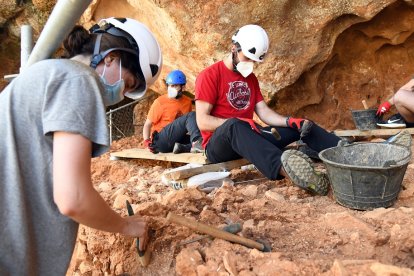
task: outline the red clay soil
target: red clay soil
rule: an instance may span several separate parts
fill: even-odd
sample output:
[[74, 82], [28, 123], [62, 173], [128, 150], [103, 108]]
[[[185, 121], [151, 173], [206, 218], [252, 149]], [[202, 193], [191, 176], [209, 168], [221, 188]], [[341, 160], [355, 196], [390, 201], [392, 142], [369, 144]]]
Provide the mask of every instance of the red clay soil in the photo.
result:
[[[326, 196], [314, 196], [296, 187], [289, 180], [267, 181], [258, 171], [231, 170], [231, 176], [235, 186], [226, 185], [208, 194], [192, 188], [177, 191], [161, 183], [161, 174], [165, 169], [182, 165], [165, 162], [128, 159], [113, 161], [106, 155], [93, 160], [93, 179], [95, 187], [112, 207], [122, 215], [127, 216], [125, 204], [126, 198], [131, 202], [135, 213], [147, 218], [154, 233], [150, 247], [153, 251], [150, 264], [144, 269], [138, 260], [134, 240], [120, 235], [107, 233], [81, 226], [71, 265], [67, 275], [274, 275], [414, 275], [414, 165], [409, 165], [403, 181], [403, 188], [396, 203], [389, 209], [380, 208], [370, 211], [356, 211], [337, 204], [331, 192]], [[271, 244], [272, 252], [266, 253], [219, 239], [205, 239], [184, 245], [179, 244], [200, 236], [188, 228], [166, 222], [168, 211], [217, 227], [233, 222], [239, 222], [243, 225], [242, 236], [253, 240], [262, 239]], [[127, 138], [113, 143], [111, 152], [141, 146], [136, 138]]]

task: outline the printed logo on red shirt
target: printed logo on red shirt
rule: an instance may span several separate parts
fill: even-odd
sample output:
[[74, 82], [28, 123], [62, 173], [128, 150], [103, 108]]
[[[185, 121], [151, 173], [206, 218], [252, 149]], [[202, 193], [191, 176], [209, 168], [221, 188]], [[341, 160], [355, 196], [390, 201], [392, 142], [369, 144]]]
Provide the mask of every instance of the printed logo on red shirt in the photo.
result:
[[246, 82], [240, 81], [237, 81], [229, 83], [229, 90], [227, 93], [227, 99], [231, 106], [238, 110], [242, 110], [248, 108], [250, 104], [250, 100], [251, 92]]

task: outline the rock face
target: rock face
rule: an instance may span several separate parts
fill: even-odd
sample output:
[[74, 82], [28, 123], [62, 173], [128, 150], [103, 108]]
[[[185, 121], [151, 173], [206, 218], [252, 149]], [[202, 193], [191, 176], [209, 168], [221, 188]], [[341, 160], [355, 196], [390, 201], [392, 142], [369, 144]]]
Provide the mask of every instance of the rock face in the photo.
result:
[[[268, 33], [271, 43], [269, 52], [264, 63], [254, 67], [264, 94], [273, 109], [283, 114], [307, 117], [328, 128], [354, 128], [349, 109], [362, 109], [361, 99], [365, 99], [370, 106], [376, 106], [403, 84], [414, 74], [414, 35], [414, 1], [378, 0], [334, 0], [226, 1], [222, 0], [212, 1], [165, 0], [149, 1], [125, 0], [94, 0], [81, 19], [81, 23], [88, 27], [101, 18], [110, 16], [131, 17], [142, 21], [154, 32], [161, 45], [164, 58], [164, 65], [161, 77], [153, 88], [161, 94], [165, 88], [161, 82], [171, 69], [179, 68], [187, 74], [189, 82], [186, 89], [193, 91], [195, 78], [203, 68], [221, 59], [229, 53], [232, 34], [241, 26], [252, 23], [261, 25]], [[44, 25], [45, 13], [50, 12], [50, 5], [44, 1], [33, 1], [33, 4], [7, 0], [8, 5], [2, 5], [0, 13], [0, 26], [3, 30], [5, 43], [12, 43], [10, 47], [1, 46], [0, 61], [15, 59], [19, 63], [19, 56], [11, 55], [7, 48], [16, 48], [19, 26], [24, 23], [33, 24], [36, 36]], [[0, 68], [1, 75], [16, 73], [19, 64]]]
[[[172, 164], [161, 163], [159, 167], [148, 161], [110, 161], [108, 154], [93, 160], [92, 169], [93, 184], [109, 205], [125, 217], [128, 213], [122, 203], [129, 198], [136, 213], [147, 218], [155, 233], [150, 247], [153, 251], [152, 263], [146, 268], [141, 267], [137, 259], [134, 239], [81, 226], [71, 265], [66, 275], [293, 275], [414, 275], [414, 164], [409, 165], [399, 199], [392, 208], [363, 212], [348, 209], [335, 203], [332, 193], [325, 197], [314, 197], [297, 188], [287, 179], [277, 181], [259, 180], [263, 176], [258, 172], [232, 171], [232, 179], [237, 185], [230, 187], [225, 186], [211, 194], [203, 194], [195, 188], [175, 191], [161, 183], [161, 173]], [[138, 135], [114, 142], [111, 146], [112, 151], [140, 146], [142, 127], [148, 108], [158, 93], [166, 93], [163, 80], [170, 70], [178, 68], [186, 73], [188, 80], [187, 90], [194, 91], [194, 83], [199, 71], [229, 54], [232, 34], [241, 26], [252, 23], [261, 25], [268, 32], [271, 44], [266, 60], [255, 68], [264, 95], [270, 106], [279, 113], [310, 118], [330, 129], [354, 128], [349, 109], [363, 109], [361, 100], [365, 99], [370, 107], [376, 106], [414, 75], [414, 0], [217, 0], [213, 1], [189, 0], [93, 0], [79, 22], [87, 28], [102, 18], [110, 16], [129, 17], [142, 21], [153, 31], [162, 46], [164, 65], [161, 77], [148, 94], [147, 100], [136, 104], [134, 124]], [[19, 72], [20, 57], [19, 36], [21, 24], [32, 24], [36, 40], [44, 25], [55, 1], [38, 0], [34, 1], [2, 0], [0, 7], [0, 76]], [[164, 218], [169, 211], [218, 227], [225, 222], [239, 222], [243, 224], [243, 236], [251, 239], [262, 238], [271, 243], [272, 253], [265, 253], [218, 239], [207, 239], [183, 246], [178, 244], [200, 236], [184, 227], [168, 224]], [[1, 79], [0, 89], [8, 84]]]

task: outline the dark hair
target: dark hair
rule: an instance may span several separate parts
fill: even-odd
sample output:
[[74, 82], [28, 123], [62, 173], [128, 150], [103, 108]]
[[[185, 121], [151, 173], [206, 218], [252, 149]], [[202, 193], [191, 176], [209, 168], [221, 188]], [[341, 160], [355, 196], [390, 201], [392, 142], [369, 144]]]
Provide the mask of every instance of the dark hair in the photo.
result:
[[77, 55], [82, 54], [92, 54], [94, 47], [94, 40], [88, 31], [84, 27], [80, 26], [75, 26], [67, 36], [63, 42], [65, 52], [64, 57], [67, 58], [71, 58]]
[[[71, 58], [77, 55], [92, 55], [94, 51], [96, 36], [97, 38], [97, 34], [92, 34], [87, 31], [83, 26], [77, 25], [71, 31], [68, 35], [63, 42], [65, 53], [64, 58]], [[113, 48], [125, 48], [134, 49], [125, 37], [115, 36], [103, 32], [100, 45], [100, 52]], [[117, 53], [122, 61], [122, 66], [130, 71], [135, 74], [140, 72], [138, 58], [134, 55], [130, 53], [123, 51], [113, 51]]]

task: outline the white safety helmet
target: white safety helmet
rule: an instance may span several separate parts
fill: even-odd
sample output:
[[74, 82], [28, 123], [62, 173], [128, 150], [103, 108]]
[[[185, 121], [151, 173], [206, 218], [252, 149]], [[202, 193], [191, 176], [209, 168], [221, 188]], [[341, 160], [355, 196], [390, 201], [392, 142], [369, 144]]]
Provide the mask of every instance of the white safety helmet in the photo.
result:
[[[92, 30], [92, 31], [97, 33], [104, 32], [117, 36], [122, 36], [128, 39], [133, 46], [138, 48], [134, 52], [134, 55], [138, 54], [139, 63], [145, 83], [142, 83], [136, 90], [125, 93], [125, 96], [134, 99], [141, 98], [145, 94], [147, 87], [153, 84], [157, 79], [160, 74], [162, 66], [162, 55], [160, 47], [156, 39], [149, 29], [143, 24], [133, 19], [127, 18], [116, 18], [113, 17], [109, 18], [103, 19], [98, 23], [99, 27], [96, 31]], [[102, 59], [112, 50], [118, 50], [130, 52], [130, 49], [120, 48], [114, 48], [98, 54]], [[122, 32], [117, 33], [116, 29], [120, 29], [130, 35], [134, 40], [132, 43], [129, 38], [122, 35]]]
[[265, 30], [261, 27], [257, 25], [246, 25], [237, 30], [236, 32], [232, 37], [232, 42], [241, 48], [237, 50], [241, 50], [244, 55], [248, 58], [254, 61], [258, 62], [262, 62], [268, 50], [269, 46], [269, 41], [268, 36]]

